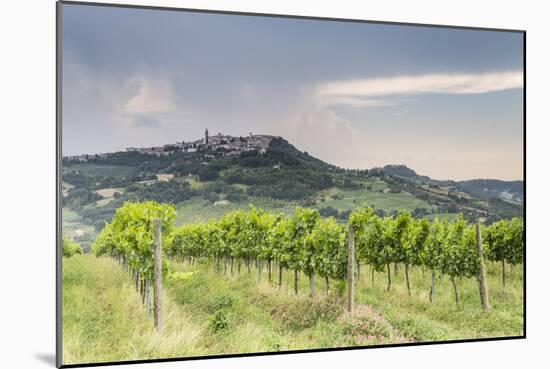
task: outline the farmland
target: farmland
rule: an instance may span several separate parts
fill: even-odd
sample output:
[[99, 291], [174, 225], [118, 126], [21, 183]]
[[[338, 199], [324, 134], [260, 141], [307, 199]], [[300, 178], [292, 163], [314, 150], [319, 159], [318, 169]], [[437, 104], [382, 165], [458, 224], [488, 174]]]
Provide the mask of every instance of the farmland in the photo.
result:
[[376, 209], [383, 209], [388, 212], [394, 210], [405, 209], [412, 210], [416, 208], [424, 208], [430, 210], [434, 207], [424, 201], [414, 197], [410, 194], [405, 192], [395, 193], [386, 193], [377, 191], [361, 190], [355, 190], [353, 191], [341, 191], [334, 195], [335, 198], [324, 200], [317, 204], [317, 207], [323, 207], [330, 206], [340, 211], [344, 211], [352, 209], [360, 204], [368, 204], [372, 206]]

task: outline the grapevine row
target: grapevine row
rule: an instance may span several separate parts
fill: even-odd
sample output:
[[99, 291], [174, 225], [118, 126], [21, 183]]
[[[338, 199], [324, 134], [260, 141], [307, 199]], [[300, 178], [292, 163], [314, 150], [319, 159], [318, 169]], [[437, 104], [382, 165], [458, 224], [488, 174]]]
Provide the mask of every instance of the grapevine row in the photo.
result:
[[[170, 205], [152, 202], [134, 203], [128, 202], [118, 209], [111, 223], [107, 224], [98, 237], [93, 248], [96, 255], [109, 254], [121, 260], [146, 280], [151, 280], [152, 262], [152, 218], [162, 219], [163, 251], [168, 258], [193, 260], [197, 258], [205, 258], [214, 261], [219, 271], [223, 262], [225, 271], [229, 262], [232, 273], [236, 262], [239, 271], [244, 264], [250, 272], [250, 265], [255, 262], [260, 278], [262, 266], [267, 265], [270, 280], [274, 263], [279, 267], [279, 286], [283, 269], [294, 271], [294, 287], [297, 294], [297, 278], [300, 271], [310, 278], [310, 297], [313, 297], [314, 276], [325, 278], [328, 287], [330, 279], [341, 280], [346, 278], [348, 226], [354, 227], [356, 256], [358, 264], [369, 264], [373, 271], [387, 271], [387, 290], [391, 289], [390, 265], [404, 265], [408, 291], [410, 295], [409, 268], [413, 266], [432, 271], [432, 282], [436, 274], [447, 275], [453, 284], [457, 305], [458, 297], [455, 279], [475, 277], [479, 272], [480, 260], [477, 252], [475, 227], [467, 223], [461, 215], [455, 221], [414, 219], [409, 212], [401, 211], [390, 217], [379, 217], [367, 206], [359, 208], [351, 213], [348, 225], [337, 223], [334, 218], [322, 218], [317, 209], [297, 207], [292, 215], [288, 216], [251, 207], [247, 210], [234, 210], [218, 220], [189, 224], [174, 229], [175, 209]], [[482, 228], [486, 259], [514, 265], [523, 262], [523, 220], [517, 218], [510, 220], [504, 220]], [[434, 298], [434, 283], [429, 298]]]

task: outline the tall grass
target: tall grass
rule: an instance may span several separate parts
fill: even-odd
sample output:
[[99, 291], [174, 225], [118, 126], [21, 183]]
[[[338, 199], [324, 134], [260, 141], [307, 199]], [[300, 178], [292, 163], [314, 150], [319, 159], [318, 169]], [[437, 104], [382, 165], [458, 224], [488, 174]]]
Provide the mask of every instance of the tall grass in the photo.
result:
[[154, 330], [152, 320], [145, 319], [145, 312], [138, 295], [130, 284], [125, 271], [115, 262], [107, 258], [99, 258], [89, 255], [77, 255], [69, 259], [64, 259], [63, 278], [63, 364], [141, 359], [193, 355], [200, 355], [204, 351], [197, 345], [207, 325], [192, 321], [189, 315], [174, 302], [169, 295], [165, 296], [165, 330], [160, 334]]
[[521, 266], [509, 271], [506, 288], [501, 285], [499, 265], [489, 264], [488, 271], [491, 313], [482, 313], [477, 284], [474, 279], [458, 280], [459, 303], [456, 307], [451, 282], [445, 277], [437, 277], [435, 302], [429, 303], [430, 273], [416, 268], [411, 269], [412, 296], [408, 296], [402, 266], [395, 277], [392, 267], [392, 290], [386, 292], [386, 273], [376, 273], [372, 285], [370, 268], [363, 266], [357, 284], [357, 312], [353, 315], [345, 314], [342, 296], [345, 288], [342, 282], [332, 281], [328, 293], [323, 279], [315, 277], [315, 300], [309, 301], [309, 279], [302, 274], [299, 279], [299, 295], [294, 295], [293, 272], [284, 271], [281, 289], [277, 284], [277, 272], [270, 283], [265, 267], [259, 282], [255, 269], [249, 274], [243, 265], [240, 273], [218, 274], [214, 266], [203, 262], [189, 263], [172, 263], [173, 269], [194, 273], [186, 280], [166, 279], [165, 284], [165, 329], [161, 334], [154, 331], [151, 320], [146, 320], [144, 309], [123, 268], [109, 259], [86, 255], [78, 255], [64, 261], [63, 286], [63, 341], [64, 363], [75, 363], [271, 351], [407, 342], [521, 335], [523, 327], [523, 279]]

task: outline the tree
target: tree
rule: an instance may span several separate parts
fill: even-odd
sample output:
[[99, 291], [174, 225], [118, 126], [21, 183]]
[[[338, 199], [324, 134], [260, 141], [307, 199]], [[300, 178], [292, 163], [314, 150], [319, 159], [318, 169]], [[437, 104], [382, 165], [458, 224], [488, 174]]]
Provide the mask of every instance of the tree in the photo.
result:
[[339, 212], [338, 211], [338, 210], [330, 206], [322, 208], [319, 209], [319, 211], [320, 215], [324, 217], [338, 217]]

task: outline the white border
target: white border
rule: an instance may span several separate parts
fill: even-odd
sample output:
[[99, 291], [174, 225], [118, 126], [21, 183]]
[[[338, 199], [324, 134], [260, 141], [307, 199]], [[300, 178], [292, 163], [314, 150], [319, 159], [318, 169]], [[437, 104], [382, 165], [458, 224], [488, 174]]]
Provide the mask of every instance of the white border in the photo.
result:
[[[55, 268], [55, 216], [55, 2], [51, 0], [19, 1], [3, 2], [0, 17], [0, 37], [3, 53], [0, 70], [2, 113], [0, 156], [2, 165], [0, 187], [3, 196], [0, 208], [2, 298], [0, 304], [0, 334], [3, 349], [0, 358], [2, 367], [53, 368], [55, 347]], [[548, 15], [541, 2], [529, 1], [405, 1], [308, 1], [272, 0], [144, 1], [128, 0], [134, 4], [344, 18], [520, 29], [527, 29], [527, 79], [528, 235], [528, 319], [527, 340], [409, 347], [368, 350], [149, 364], [141, 364], [141, 368], [258, 368], [305, 367], [332, 368], [344, 365], [388, 367], [429, 368], [500, 367], [545, 366], [549, 327], [547, 271], [550, 259], [546, 225], [548, 197], [548, 115], [547, 111], [549, 78]]]

